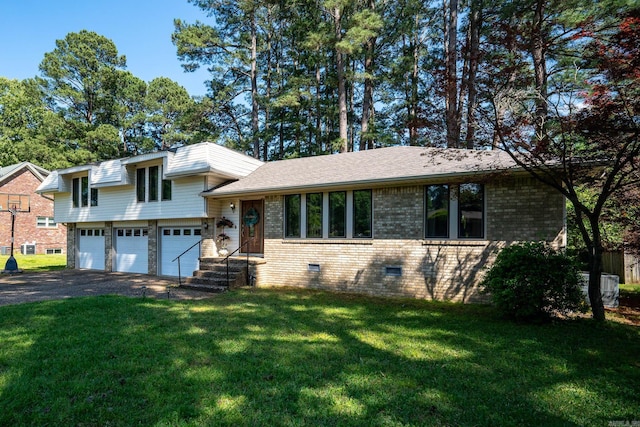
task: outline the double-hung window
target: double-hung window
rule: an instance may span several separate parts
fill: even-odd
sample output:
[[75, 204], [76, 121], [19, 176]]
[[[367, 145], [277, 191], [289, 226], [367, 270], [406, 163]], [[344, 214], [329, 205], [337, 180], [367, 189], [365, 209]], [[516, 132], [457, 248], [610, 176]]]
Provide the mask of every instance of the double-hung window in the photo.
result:
[[323, 238], [323, 193], [308, 193], [306, 196], [306, 238]]

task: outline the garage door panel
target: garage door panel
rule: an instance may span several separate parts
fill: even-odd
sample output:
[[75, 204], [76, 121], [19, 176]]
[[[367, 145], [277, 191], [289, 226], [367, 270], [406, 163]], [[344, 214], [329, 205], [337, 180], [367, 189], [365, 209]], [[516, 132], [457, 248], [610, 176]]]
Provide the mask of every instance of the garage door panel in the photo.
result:
[[148, 230], [145, 228], [120, 228], [115, 230], [115, 261], [114, 270], [118, 272], [141, 273], [148, 274]]
[[78, 234], [77, 267], [81, 269], [88, 269], [105, 270], [105, 248], [104, 229], [79, 229]]
[[158, 274], [169, 276], [178, 276], [178, 261], [172, 261], [186, 250], [192, 247], [188, 252], [181, 256], [180, 261], [180, 274], [187, 277], [199, 268], [199, 258], [200, 252], [197, 244], [201, 238], [201, 232], [200, 227], [164, 227], [160, 230], [159, 247], [160, 254], [159, 259]]

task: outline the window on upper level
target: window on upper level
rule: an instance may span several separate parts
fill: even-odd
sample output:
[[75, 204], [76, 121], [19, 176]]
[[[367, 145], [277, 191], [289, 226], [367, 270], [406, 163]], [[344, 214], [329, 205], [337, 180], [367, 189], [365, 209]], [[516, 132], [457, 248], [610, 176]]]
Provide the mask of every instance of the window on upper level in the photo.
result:
[[72, 205], [74, 208], [92, 206], [98, 206], [98, 189], [94, 188], [90, 188], [88, 176], [85, 176], [72, 179]]
[[57, 228], [57, 224], [54, 219], [53, 217], [39, 216], [38, 216], [36, 220], [36, 226], [39, 228]]
[[160, 166], [151, 166], [147, 168], [138, 168], [136, 171], [136, 200], [139, 202], [154, 202], [160, 199], [164, 201], [171, 200], [172, 196], [172, 181], [161, 179], [161, 173], [162, 171]]
[[138, 202], [146, 202], [146, 168], [140, 168], [136, 170], [136, 197]]

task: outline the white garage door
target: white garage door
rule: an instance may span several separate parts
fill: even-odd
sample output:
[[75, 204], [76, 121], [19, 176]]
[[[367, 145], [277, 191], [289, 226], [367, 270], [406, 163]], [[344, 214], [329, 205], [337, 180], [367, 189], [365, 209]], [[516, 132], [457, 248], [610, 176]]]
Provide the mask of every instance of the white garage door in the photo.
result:
[[104, 229], [78, 229], [77, 267], [83, 269], [88, 269], [105, 270], [105, 248]]
[[148, 232], [147, 228], [119, 228], [115, 230], [115, 261], [114, 270], [118, 272], [141, 273], [148, 274]]
[[[201, 231], [200, 227], [165, 227], [160, 230], [160, 251], [158, 273], [159, 275], [174, 276], [178, 276], [178, 261], [171, 262], [178, 256], [193, 245], [200, 241], [201, 237]], [[180, 257], [180, 271], [182, 276], [191, 276], [195, 270], [199, 269], [199, 248], [197, 245], [188, 252]]]

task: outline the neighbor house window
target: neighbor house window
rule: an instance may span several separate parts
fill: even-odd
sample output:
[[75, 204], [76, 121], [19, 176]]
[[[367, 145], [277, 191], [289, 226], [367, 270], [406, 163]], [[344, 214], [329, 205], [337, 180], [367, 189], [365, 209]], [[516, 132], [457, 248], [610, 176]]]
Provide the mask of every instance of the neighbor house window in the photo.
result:
[[92, 188], [90, 189], [91, 199], [91, 206], [98, 206], [98, 189]]
[[57, 227], [57, 223], [55, 221], [53, 217], [38, 216], [36, 222], [36, 226], [39, 228], [55, 228]]
[[329, 195], [329, 237], [346, 237], [346, 192], [331, 192]]
[[138, 202], [146, 202], [146, 168], [141, 168], [136, 170], [136, 193]]
[[426, 187], [426, 237], [439, 238], [447, 238], [449, 235], [449, 185], [430, 185]]
[[484, 189], [482, 184], [466, 183], [459, 186], [458, 203], [458, 220], [459, 218], [458, 233], [459, 237], [464, 238], [480, 238], [484, 237]]
[[353, 236], [357, 238], [367, 238], [372, 237], [372, 194], [371, 190], [358, 190], [353, 192]]
[[323, 193], [310, 193], [306, 195], [306, 238], [323, 238], [323, 229], [322, 225], [323, 221]]
[[148, 201], [158, 201], [159, 181], [159, 166], [153, 166], [149, 168], [149, 196]]
[[294, 195], [289, 195], [285, 196], [285, 237], [300, 237], [301, 224], [300, 223], [301, 197], [298, 193]]

